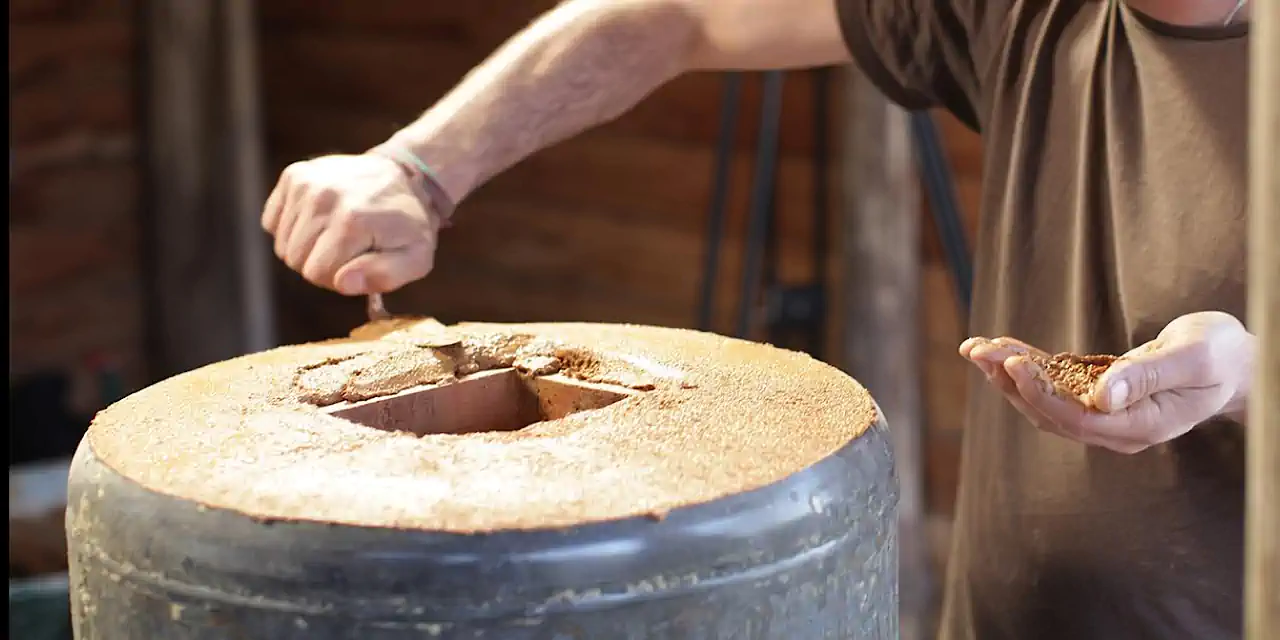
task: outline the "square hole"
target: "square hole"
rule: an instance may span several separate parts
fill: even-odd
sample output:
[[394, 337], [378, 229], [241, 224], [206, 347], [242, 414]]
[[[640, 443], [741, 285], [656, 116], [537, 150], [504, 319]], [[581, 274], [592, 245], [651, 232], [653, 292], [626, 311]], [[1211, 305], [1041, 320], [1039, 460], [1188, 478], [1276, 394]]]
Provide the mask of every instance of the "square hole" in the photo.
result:
[[516, 431], [537, 422], [557, 419], [581, 411], [602, 408], [638, 392], [623, 387], [587, 382], [558, 375], [527, 377], [511, 368], [477, 373], [446, 385], [407, 389], [394, 395], [352, 403], [340, 403], [326, 407], [326, 413], [376, 429], [408, 432], [420, 436], [431, 434], [461, 434], [500, 431]]

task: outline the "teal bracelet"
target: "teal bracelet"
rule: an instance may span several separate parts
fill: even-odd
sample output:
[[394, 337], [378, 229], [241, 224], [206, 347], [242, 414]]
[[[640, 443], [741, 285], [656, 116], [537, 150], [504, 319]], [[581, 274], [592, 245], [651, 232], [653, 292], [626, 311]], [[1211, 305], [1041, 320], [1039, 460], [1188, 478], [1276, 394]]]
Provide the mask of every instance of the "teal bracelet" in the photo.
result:
[[455, 211], [456, 205], [442, 187], [433, 169], [420, 158], [406, 148], [388, 142], [373, 148], [371, 152], [384, 156], [410, 169], [422, 178], [421, 182], [431, 199], [435, 209], [441, 216], [447, 225]]

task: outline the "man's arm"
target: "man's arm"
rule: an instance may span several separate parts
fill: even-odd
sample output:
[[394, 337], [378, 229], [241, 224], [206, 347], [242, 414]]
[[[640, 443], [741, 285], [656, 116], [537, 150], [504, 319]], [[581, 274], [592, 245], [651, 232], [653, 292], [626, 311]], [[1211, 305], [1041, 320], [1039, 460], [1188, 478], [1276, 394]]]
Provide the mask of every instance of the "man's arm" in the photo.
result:
[[[444, 202], [435, 191], [438, 185], [448, 201], [459, 202], [483, 182], [538, 150], [623, 114], [664, 82], [691, 69], [752, 69], [814, 66], [842, 62], [849, 58], [836, 13], [836, 0], [568, 0], [511, 39], [417, 121], [397, 133], [377, 153], [326, 156], [294, 164], [284, 170], [263, 209], [262, 226], [275, 237], [275, 254], [312, 283], [350, 295], [392, 291], [431, 272]], [[426, 168], [436, 179], [422, 183], [416, 174]]]
[[622, 115], [661, 85], [684, 72], [696, 69], [753, 69], [806, 67], [846, 62], [849, 56], [841, 35], [834, 0], [569, 0], [546, 14], [511, 39], [471, 73], [441, 101], [391, 139], [431, 165], [444, 191], [456, 202], [496, 174], [541, 149]]

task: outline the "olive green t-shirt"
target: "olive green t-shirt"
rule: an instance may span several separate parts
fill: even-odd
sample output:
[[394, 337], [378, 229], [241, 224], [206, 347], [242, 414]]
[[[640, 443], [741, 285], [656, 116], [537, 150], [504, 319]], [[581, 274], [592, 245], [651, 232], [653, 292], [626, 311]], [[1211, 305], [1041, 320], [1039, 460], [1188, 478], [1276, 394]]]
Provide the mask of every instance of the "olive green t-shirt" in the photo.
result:
[[[1017, 337], [1047, 350], [1119, 354], [1153, 338], [1170, 320], [1193, 311], [1220, 310], [1245, 319], [1248, 27], [1190, 28], [1163, 24], [1111, 0], [837, 0], [846, 40], [860, 67], [891, 98], [909, 109], [943, 106], [982, 133], [985, 149], [981, 219], [970, 335]], [[942, 638], [949, 640], [1213, 639], [1241, 636], [1244, 434], [1240, 424], [1217, 421], [1133, 457], [1092, 448], [1036, 430], [974, 371], [970, 391], [955, 533], [946, 583]]]

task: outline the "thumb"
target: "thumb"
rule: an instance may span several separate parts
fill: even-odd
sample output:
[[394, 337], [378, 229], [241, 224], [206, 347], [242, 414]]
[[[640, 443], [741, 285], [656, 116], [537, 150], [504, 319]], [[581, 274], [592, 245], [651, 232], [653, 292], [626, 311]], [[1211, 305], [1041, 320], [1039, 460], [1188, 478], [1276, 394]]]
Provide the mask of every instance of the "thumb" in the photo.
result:
[[424, 245], [416, 244], [405, 248], [366, 253], [356, 257], [339, 269], [335, 277], [337, 288], [344, 295], [361, 295], [373, 293], [388, 293], [427, 275], [433, 267], [433, 255]]
[[1101, 376], [1093, 391], [1094, 406], [1105, 412], [1116, 412], [1126, 409], [1141, 400], [1161, 391], [1199, 386], [1203, 361], [1198, 344], [1192, 343], [1166, 346], [1157, 341], [1152, 341], [1124, 354]]

